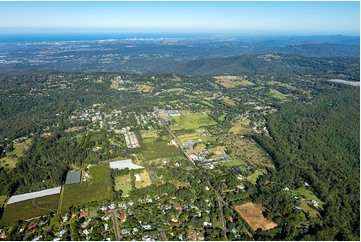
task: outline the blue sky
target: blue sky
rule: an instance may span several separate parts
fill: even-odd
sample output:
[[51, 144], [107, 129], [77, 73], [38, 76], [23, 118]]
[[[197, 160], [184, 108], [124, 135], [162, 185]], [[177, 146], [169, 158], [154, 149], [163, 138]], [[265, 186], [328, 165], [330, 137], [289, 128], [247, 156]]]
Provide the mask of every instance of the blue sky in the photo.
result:
[[0, 33], [60, 32], [188, 32], [221, 33], [287, 34], [338, 34], [359, 35], [360, 25], [360, 2], [355, 2], [0, 2]]

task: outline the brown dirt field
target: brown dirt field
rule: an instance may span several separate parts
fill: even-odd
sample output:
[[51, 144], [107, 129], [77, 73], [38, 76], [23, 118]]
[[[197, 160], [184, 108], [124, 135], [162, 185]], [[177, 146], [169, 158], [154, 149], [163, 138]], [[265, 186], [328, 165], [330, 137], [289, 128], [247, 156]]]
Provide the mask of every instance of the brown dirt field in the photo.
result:
[[262, 205], [249, 202], [244, 204], [235, 206], [236, 211], [241, 215], [252, 228], [255, 232], [259, 227], [263, 230], [268, 230], [273, 228], [277, 226], [277, 224], [273, 222], [268, 220], [264, 217], [262, 213], [265, 209]]

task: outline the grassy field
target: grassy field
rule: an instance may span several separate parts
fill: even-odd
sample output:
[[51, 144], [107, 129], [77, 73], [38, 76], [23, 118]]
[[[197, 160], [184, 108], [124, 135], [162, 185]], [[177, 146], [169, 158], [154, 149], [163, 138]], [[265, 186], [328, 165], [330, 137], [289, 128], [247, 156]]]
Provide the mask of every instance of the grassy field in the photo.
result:
[[147, 138], [142, 140], [145, 148], [142, 152], [143, 157], [147, 158], [148, 159], [153, 159], [162, 157], [166, 157], [170, 156], [170, 157], [174, 156], [179, 155], [181, 151], [176, 147], [172, 145], [173, 146], [168, 146], [167, 143], [169, 142], [165, 141], [156, 141], [156, 138]]
[[231, 106], [235, 106], [236, 105], [235, 101], [229, 98], [223, 98], [221, 99], [223, 103], [224, 102], [226, 104]]
[[113, 83], [111, 83], [110, 88], [114, 89], [118, 89], [119, 87], [119, 86], [121, 79], [120, 77], [116, 77], [110, 81]]
[[282, 100], [286, 99], [286, 96], [282, 93], [274, 89], [270, 89], [270, 90], [269, 92], [272, 97], [276, 99]]
[[31, 139], [28, 139], [23, 142], [19, 143], [18, 142], [14, 142], [14, 149], [12, 152], [8, 152], [6, 156], [6, 157], [0, 159], [0, 167], [2, 167], [15, 168], [15, 167], [18, 162], [18, 158], [23, 157], [23, 152], [27, 150], [29, 147], [31, 143]]
[[4, 204], [7, 198], [7, 196], [5, 195], [1, 195], [0, 198], [0, 207]]
[[149, 85], [144, 85], [138, 84], [136, 85], [137, 89], [138, 90], [142, 92], [150, 92], [153, 88], [153, 87]]
[[237, 134], [249, 134], [251, 133], [250, 120], [248, 119], [242, 118], [238, 120], [237, 120], [229, 130], [228, 132], [230, 133]]
[[227, 88], [233, 88], [239, 86], [251, 86], [255, 85], [254, 83], [240, 77], [236, 76], [214, 76], [214, 77], [217, 81], [215, 82]]
[[255, 84], [254, 83], [244, 79], [243, 79], [237, 84], [240, 86], [254, 86]]
[[6, 208], [2, 218], [0, 222], [3, 225], [10, 225], [15, 223], [19, 220], [24, 220], [39, 216], [47, 215], [51, 212], [56, 212], [59, 198], [59, 194], [55, 194], [57, 195], [52, 195], [28, 200], [15, 203], [6, 206]]
[[152, 184], [151, 183], [150, 177], [147, 171], [145, 170], [143, 170], [140, 174], [140, 180], [142, 181], [136, 181], [135, 183], [135, 187], [138, 188], [143, 188], [148, 186]]
[[251, 175], [245, 178], [247, 179], [247, 180], [253, 184], [256, 184], [256, 182], [259, 176], [263, 174], [263, 170], [257, 169], [259, 170], [257, 170]]
[[221, 115], [218, 119], [218, 121], [222, 122], [223, 121], [225, 120], [225, 115]]
[[201, 103], [211, 107], [214, 107], [214, 105], [209, 102], [205, 100], [202, 100]]
[[72, 205], [76, 206], [90, 202], [108, 199], [112, 198], [112, 192], [110, 170], [108, 163], [103, 163], [98, 165], [93, 166], [89, 169], [88, 173], [90, 173], [91, 178], [89, 181], [77, 184], [66, 185], [65, 188], [62, 208], [63, 212], [67, 210]]
[[259, 228], [263, 230], [268, 230], [273, 228], [277, 226], [277, 224], [273, 222], [268, 220], [264, 217], [262, 213], [265, 209], [262, 205], [249, 202], [244, 204], [236, 206], [235, 207], [236, 210], [242, 217], [252, 228], [255, 231]]
[[310, 216], [311, 217], [315, 218], [317, 217], [319, 213], [313, 208], [309, 206], [307, 201], [305, 200], [301, 200], [301, 203], [299, 207], [306, 213], [308, 212]]
[[160, 130], [140, 130], [140, 133], [143, 139], [148, 138], [155, 138], [159, 137], [159, 134]]
[[69, 128], [64, 131], [66, 133], [70, 133], [75, 131], [80, 130], [84, 128], [84, 126], [77, 126], [75, 127]]
[[207, 137], [205, 134], [200, 135], [200, 133], [196, 132], [193, 133], [180, 135], [177, 136], [178, 138], [182, 143], [185, 142], [189, 141], [190, 142], [196, 142], [198, 143], [200, 138], [203, 142], [210, 142], [215, 140], [215, 137], [212, 137], [210, 133]]
[[310, 206], [311, 202], [311, 200], [315, 200], [318, 201], [318, 207], [322, 209], [323, 205], [323, 202], [310, 190], [304, 187], [302, 188], [300, 188], [294, 191], [297, 195], [302, 197], [305, 200], [301, 200], [301, 203], [300, 208], [305, 212], [309, 212], [310, 216], [313, 217], [317, 217], [318, 213], [315, 209]]
[[131, 180], [129, 176], [130, 175], [121, 175], [123, 176], [119, 176], [115, 177], [115, 188], [114, 186], [115, 191], [123, 190], [123, 195], [125, 195], [129, 194], [132, 188], [131, 185]]
[[219, 137], [220, 142], [224, 144], [227, 148], [231, 150], [231, 156], [234, 160], [238, 160], [243, 161], [247, 163], [269, 167], [274, 168], [273, 163], [270, 157], [254, 140], [250, 139], [243, 139], [238, 136], [240, 135], [230, 134], [226, 134], [228, 135], [223, 135]]
[[243, 161], [237, 160], [233, 160], [226, 162], [222, 163], [224, 162], [219, 163], [221, 167], [222, 166], [229, 166], [227, 167], [236, 166], [244, 166], [247, 164]]
[[173, 130], [194, 129], [198, 129], [198, 128], [207, 126], [216, 125], [217, 123], [211, 118], [206, 114], [196, 113], [188, 113], [177, 117], [173, 117], [177, 124], [176, 125], [172, 125], [169, 127]]

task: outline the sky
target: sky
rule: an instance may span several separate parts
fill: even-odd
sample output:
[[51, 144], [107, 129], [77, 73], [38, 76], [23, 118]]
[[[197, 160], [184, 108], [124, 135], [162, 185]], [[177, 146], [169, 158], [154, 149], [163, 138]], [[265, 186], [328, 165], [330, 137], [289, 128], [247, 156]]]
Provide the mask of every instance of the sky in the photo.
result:
[[154, 32], [163, 33], [182, 32], [207, 33], [284, 34], [331, 34], [360, 35], [360, 4], [357, 0], [352, 2], [0, 2], [0, 33], [54, 33], [75, 32], [79, 33], [86, 32]]

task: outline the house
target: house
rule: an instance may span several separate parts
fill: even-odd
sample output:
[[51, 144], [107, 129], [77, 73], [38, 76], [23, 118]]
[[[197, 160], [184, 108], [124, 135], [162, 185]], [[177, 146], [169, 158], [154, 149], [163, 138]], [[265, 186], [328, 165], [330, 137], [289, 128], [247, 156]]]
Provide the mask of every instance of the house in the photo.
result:
[[196, 232], [193, 230], [192, 230], [188, 232], [187, 235], [187, 240], [194, 241], [196, 241]]
[[205, 222], [204, 222], [204, 227], [206, 227], [210, 226], [211, 228], [212, 224], [213, 223]]
[[62, 230], [59, 232], [59, 236], [62, 237], [66, 232], [66, 230]]
[[129, 234], [130, 234], [130, 231], [127, 229], [122, 229], [121, 232], [122, 235]]
[[108, 230], [108, 224], [107, 223], [105, 224], [104, 225], [105, 230]]
[[174, 218], [172, 218], [171, 221], [175, 223], [178, 223], [178, 219]]
[[142, 228], [146, 230], [151, 230], [151, 226], [149, 225], [142, 225]]
[[233, 222], [233, 218], [234, 217], [230, 216], [228, 218], [230, 222]]
[[85, 235], [89, 235], [91, 233], [86, 229], [84, 230], [83, 231], [83, 232]]
[[236, 186], [238, 187], [237, 188], [241, 190], [244, 190], [244, 186], [241, 184]]
[[35, 228], [37, 225], [38, 224], [30, 224], [29, 227], [31, 229]]
[[318, 207], [319, 203], [318, 205], [318, 201], [314, 200], [311, 200], [311, 203], [316, 207]]
[[115, 204], [113, 203], [109, 206], [107, 207], [112, 210], [116, 208]]
[[122, 214], [120, 214], [116, 217], [118, 217], [118, 220], [119, 218], [122, 222], [126, 220], [126, 215]]
[[193, 149], [193, 148], [195, 144], [195, 142], [187, 142], [183, 143], [183, 144], [186, 150], [188, 150]]
[[6, 237], [5, 231], [3, 231], [0, 235], [1, 240], [2, 239], [5, 239]]
[[286, 187], [282, 190], [284, 191], [288, 191], [291, 190], [287, 187]]
[[84, 211], [80, 212], [79, 218], [80, 217], [84, 217], [85, 218], [88, 214], [88, 212], [87, 211]]

